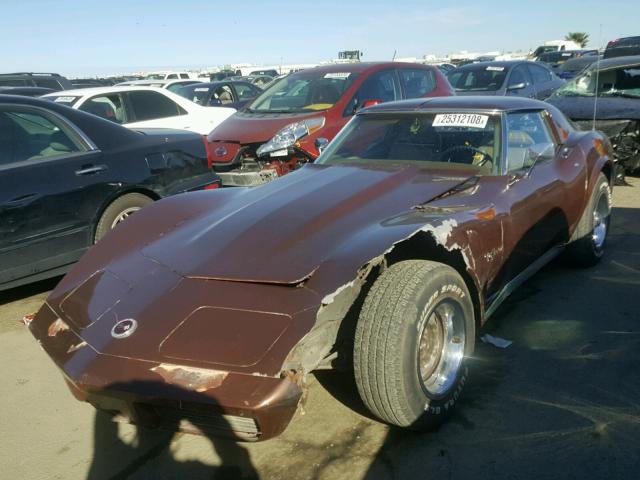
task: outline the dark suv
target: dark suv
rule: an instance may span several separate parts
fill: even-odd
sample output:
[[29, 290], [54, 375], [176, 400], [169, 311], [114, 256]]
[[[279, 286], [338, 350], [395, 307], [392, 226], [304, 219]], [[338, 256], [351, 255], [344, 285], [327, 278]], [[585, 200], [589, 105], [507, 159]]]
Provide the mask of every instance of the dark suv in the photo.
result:
[[605, 59], [609, 58], [625, 56], [640, 55], [640, 36], [634, 36], [630, 37], [626, 37], [613, 40], [608, 42], [603, 57]]
[[19, 73], [14, 73], [0, 74], [0, 86], [10, 86], [21, 87], [28, 86], [48, 88], [55, 90], [67, 90], [75, 88], [67, 78], [55, 73], [29, 73], [21, 72]]

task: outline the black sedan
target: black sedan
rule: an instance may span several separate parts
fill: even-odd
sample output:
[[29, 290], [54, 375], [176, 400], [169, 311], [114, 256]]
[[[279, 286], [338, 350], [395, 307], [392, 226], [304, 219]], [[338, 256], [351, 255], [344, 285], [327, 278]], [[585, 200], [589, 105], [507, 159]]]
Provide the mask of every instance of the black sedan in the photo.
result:
[[529, 61], [494, 61], [469, 64], [453, 70], [447, 74], [447, 78], [456, 91], [456, 95], [479, 95], [518, 96], [541, 99], [547, 98], [554, 91], [565, 83], [552, 72], [550, 68], [543, 64]]
[[184, 87], [175, 92], [184, 97], [189, 99], [198, 104], [204, 106], [221, 106], [239, 109], [262, 93], [262, 89], [248, 82], [242, 81], [221, 81], [217, 82], [192, 84]]
[[0, 95], [0, 290], [62, 274], [93, 244], [127, 216], [157, 199], [187, 191], [217, 187], [220, 181], [207, 167], [206, 148], [202, 136], [186, 131], [160, 130], [133, 131], [93, 115], [47, 101], [20, 96]]

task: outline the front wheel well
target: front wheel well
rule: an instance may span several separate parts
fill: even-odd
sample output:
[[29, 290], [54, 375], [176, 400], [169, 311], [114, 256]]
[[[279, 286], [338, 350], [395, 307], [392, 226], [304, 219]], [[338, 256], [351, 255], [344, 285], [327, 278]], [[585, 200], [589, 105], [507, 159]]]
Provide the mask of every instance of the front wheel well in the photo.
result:
[[358, 294], [340, 323], [335, 338], [335, 343], [331, 351], [342, 360], [337, 362], [337, 367], [345, 367], [351, 365], [352, 343], [360, 311], [366, 297], [375, 281], [385, 270], [389, 265], [408, 260], [427, 260], [442, 263], [451, 267], [462, 277], [471, 296], [474, 312], [474, 320], [477, 332], [480, 327], [483, 319], [480, 293], [476, 284], [467, 270], [467, 265], [460, 249], [448, 249], [437, 243], [429, 233], [421, 232], [395, 245], [393, 249], [387, 253], [379, 264], [372, 268], [366, 277]]

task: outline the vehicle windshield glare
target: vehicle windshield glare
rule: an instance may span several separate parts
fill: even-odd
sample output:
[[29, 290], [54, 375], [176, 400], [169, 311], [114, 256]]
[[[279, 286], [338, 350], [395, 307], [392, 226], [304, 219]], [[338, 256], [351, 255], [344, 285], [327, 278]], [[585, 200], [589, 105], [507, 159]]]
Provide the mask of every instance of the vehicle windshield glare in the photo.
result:
[[275, 83], [259, 96], [250, 106], [247, 111], [251, 112], [290, 113], [300, 113], [326, 110], [330, 108], [341, 99], [345, 91], [350, 87], [357, 77], [359, 73], [343, 72], [305, 71], [285, 77]]
[[327, 164], [348, 164], [361, 163], [383, 165], [413, 165], [423, 168], [445, 169], [450, 168], [474, 169], [479, 174], [490, 175], [499, 173], [501, 153], [501, 118], [499, 114], [487, 114], [464, 112], [436, 113], [432, 112], [416, 114], [417, 113], [375, 113], [359, 115], [350, 122], [326, 149], [316, 163]]
[[597, 90], [598, 96], [609, 96], [640, 97], [640, 65], [620, 68], [601, 70], [598, 75], [595, 68], [590, 70], [579, 76], [556, 91], [554, 96], [594, 96], [596, 91], [596, 80], [598, 85]]
[[505, 66], [486, 65], [468, 66], [460, 69], [452, 70], [447, 76], [448, 80], [456, 90], [465, 91], [496, 91], [501, 88], [505, 80], [508, 70]]

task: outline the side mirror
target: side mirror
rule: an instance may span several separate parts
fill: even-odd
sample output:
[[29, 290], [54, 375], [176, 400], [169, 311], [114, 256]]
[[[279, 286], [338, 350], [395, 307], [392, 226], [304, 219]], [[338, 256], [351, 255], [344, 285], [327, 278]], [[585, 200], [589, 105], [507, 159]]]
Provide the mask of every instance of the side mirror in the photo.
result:
[[526, 83], [523, 82], [519, 83], [510, 85], [507, 87], [507, 91], [515, 91], [524, 89], [527, 86]]
[[319, 153], [323, 153], [322, 152], [326, 147], [329, 143], [329, 139], [322, 137], [320, 137], [315, 140], [315, 145]]

